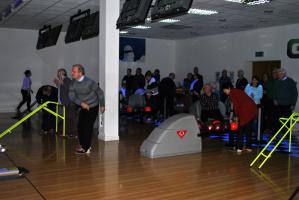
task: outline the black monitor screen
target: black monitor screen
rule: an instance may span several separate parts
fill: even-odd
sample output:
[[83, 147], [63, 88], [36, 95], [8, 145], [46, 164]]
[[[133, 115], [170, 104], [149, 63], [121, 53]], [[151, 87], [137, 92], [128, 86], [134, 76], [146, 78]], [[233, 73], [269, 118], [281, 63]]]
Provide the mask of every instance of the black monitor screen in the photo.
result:
[[46, 41], [46, 45], [47, 47], [56, 45], [58, 39], [62, 28], [62, 25], [58, 25], [60, 26], [56, 26], [56, 27], [49, 30], [49, 32], [48, 37]]
[[126, 1], [123, 6], [122, 10], [119, 17], [117, 21], [117, 28], [121, 29], [128, 28], [135, 25], [144, 23], [152, 3], [152, 0], [126, 0]]
[[51, 28], [50, 26], [47, 26], [43, 27], [43, 28], [39, 30], [38, 43], [37, 41], [36, 49], [41, 49], [46, 47], [47, 38], [49, 37], [49, 31]]
[[84, 18], [80, 18], [80, 19], [75, 20], [70, 23], [67, 29], [67, 32], [65, 38], [65, 43], [68, 43], [80, 40], [82, 35], [82, 33], [84, 26]]
[[96, 12], [92, 14], [85, 17], [84, 20], [84, 28], [82, 34], [82, 39], [86, 39], [98, 36], [99, 32], [99, 12]]
[[157, 0], [151, 12], [151, 18], [152, 20], [156, 20], [164, 18], [169, 18], [184, 14], [186, 14], [189, 10], [192, 4], [193, 0]]

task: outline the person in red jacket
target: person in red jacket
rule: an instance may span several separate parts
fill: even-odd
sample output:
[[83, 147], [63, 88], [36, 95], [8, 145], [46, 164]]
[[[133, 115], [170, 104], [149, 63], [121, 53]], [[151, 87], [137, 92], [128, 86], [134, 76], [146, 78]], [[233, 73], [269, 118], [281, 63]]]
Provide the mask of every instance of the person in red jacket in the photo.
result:
[[[230, 99], [233, 104], [233, 107], [234, 113], [238, 119], [239, 123], [239, 130], [237, 136], [237, 153], [241, 153], [243, 149], [244, 150], [248, 152], [252, 151], [251, 147], [252, 141], [251, 142], [252, 136], [252, 124], [253, 120], [257, 117], [257, 113], [258, 113], [257, 107], [253, 100], [242, 90], [233, 88], [234, 87], [230, 84], [228, 83], [223, 85], [223, 92], [227, 95], [228, 95]], [[244, 149], [243, 146], [243, 138], [245, 134], [246, 136], [246, 143]]]

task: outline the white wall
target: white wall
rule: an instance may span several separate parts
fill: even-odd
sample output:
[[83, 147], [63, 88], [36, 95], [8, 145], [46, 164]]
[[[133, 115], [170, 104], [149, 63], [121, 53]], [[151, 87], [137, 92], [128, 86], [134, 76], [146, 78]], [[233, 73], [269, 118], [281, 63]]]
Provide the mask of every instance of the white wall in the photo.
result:
[[[238, 69], [245, 69], [245, 75], [249, 80], [251, 77], [251, 62], [254, 61], [281, 60], [282, 67], [286, 69], [289, 76], [299, 83], [299, 59], [290, 59], [287, 55], [287, 44], [290, 39], [299, 38], [299, 24], [291, 25], [254, 30], [243, 32], [239, 32], [227, 34], [217, 35], [177, 41], [176, 46], [176, 73], [179, 78], [184, 78], [187, 72], [192, 72], [194, 66], [198, 66], [200, 72], [203, 76], [205, 82], [215, 81], [215, 71], [221, 71], [225, 68], [230, 71], [235, 71], [235, 82], [236, 80], [236, 74]], [[260, 58], [255, 58], [255, 52], [264, 50], [264, 57]], [[299, 111], [299, 103], [297, 103], [296, 110]]]
[[134, 75], [135, 73], [135, 69], [139, 67], [142, 69], [143, 75], [147, 70], [151, 70], [153, 72], [156, 68], [160, 69], [161, 78], [168, 76], [169, 73], [175, 71], [175, 41], [169, 40], [150, 39], [146, 39], [145, 61], [143, 62], [126, 62], [120, 61], [120, 81], [122, 78], [126, 73], [126, 69], [128, 68], [132, 68], [132, 71]]
[[[11, 29], [0, 28], [0, 57], [2, 73], [0, 73], [0, 112], [13, 111], [21, 99], [20, 89], [22, 84], [23, 73], [27, 68], [32, 71], [33, 90], [36, 92], [39, 87], [44, 84], [49, 84], [53, 85], [52, 81], [56, 75], [57, 68], [63, 67], [67, 69], [70, 77], [70, 69], [73, 64], [80, 63], [85, 67], [87, 75], [96, 81], [99, 79], [99, 37], [83, 40], [65, 45], [64, 39], [65, 33], [61, 33], [57, 45], [39, 50], [35, 48], [38, 36], [38, 31], [33, 30]], [[120, 62], [120, 78], [124, 75], [127, 67], [131, 67], [135, 70], [136, 67], [141, 67], [144, 71], [151, 69], [160, 68], [162, 77], [168, 75], [169, 72], [174, 71], [175, 61], [175, 41], [148, 39], [146, 41], [146, 53], [145, 62], [139, 63], [128, 63]], [[31, 98], [34, 100], [35, 92]]]
[[[85, 66], [87, 74], [93, 79], [98, 80], [98, 38], [88, 39], [90, 40], [76, 42], [69, 44], [64, 44], [64, 37], [65, 33], [62, 33], [56, 46], [50, 47], [40, 50], [36, 50], [35, 46], [36, 46], [38, 35], [38, 31], [17, 29], [8, 29], [0, 28], [0, 56], [2, 73], [0, 73], [0, 112], [13, 111], [16, 107], [21, 98], [20, 90], [22, 85], [23, 73], [26, 69], [30, 69], [32, 72], [33, 89], [35, 93], [39, 87], [44, 84], [49, 84], [53, 85], [52, 81], [56, 75], [57, 68], [64, 67], [68, 69], [69, 75], [71, 66], [76, 63], [80, 63]], [[35, 94], [34, 92], [32, 99], [34, 100]]]

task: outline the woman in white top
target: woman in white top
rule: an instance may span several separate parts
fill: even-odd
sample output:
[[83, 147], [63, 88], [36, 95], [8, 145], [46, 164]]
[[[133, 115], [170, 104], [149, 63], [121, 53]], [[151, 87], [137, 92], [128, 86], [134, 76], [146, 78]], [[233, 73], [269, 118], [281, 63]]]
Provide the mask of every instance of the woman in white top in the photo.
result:
[[252, 99], [255, 103], [256, 105], [260, 105], [263, 94], [263, 88], [261, 84], [259, 84], [259, 78], [257, 76], [253, 76], [252, 79], [251, 83], [246, 85], [245, 90], [245, 92], [248, 96], [252, 98]]

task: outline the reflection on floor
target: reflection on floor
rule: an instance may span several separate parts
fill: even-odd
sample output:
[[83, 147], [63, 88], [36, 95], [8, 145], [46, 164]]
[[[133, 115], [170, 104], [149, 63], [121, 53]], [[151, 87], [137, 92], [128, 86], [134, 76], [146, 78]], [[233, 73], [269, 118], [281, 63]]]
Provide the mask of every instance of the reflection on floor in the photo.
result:
[[[255, 148], [253, 152], [238, 155], [226, 149], [223, 135], [216, 138], [204, 138], [203, 143], [203, 153], [155, 159], [146, 158], [139, 155], [139, 148], [142, 142], [154, 127], [149, 124], [136, 123], [129, 121], [121, 121], [120, 134], [120, 141], [108, 142], [99, 141], [95, 135], [93, 139], [92, 151], [90, 155], [77, 155], [73, 152], [77, 144], [76, 139], [64, 139], [56, 135], [40, 135], [38, 117], [35, 117], [32, 122], [18, 128], [0, 141], [8, 148], [7, 152], [12, 161], [7, 158], [4, 154], [0, 154], [0, 167], [13, 167], [13, 161], [20, 166], [26, 167], [30, 172], [26, 178], [0, 179], [0, 199], [48, 199], [59, 200], [65, 199], [80, 200], [107, 199], [213, 199], [237, 199], [287, 199], [299, 184], [299, 176], [298, 172], [299, 162], [298, 157], [279, 152], [275, 153], [262, 170], [258, 171], [254, 168], [249, 168], [249, 164], [259, 151], [259, 147]], [[0, 114], [0, 129], [4, 130], [14, 122], [8, 114]], [[299, 145], [295, 140], [294, 148]]]

